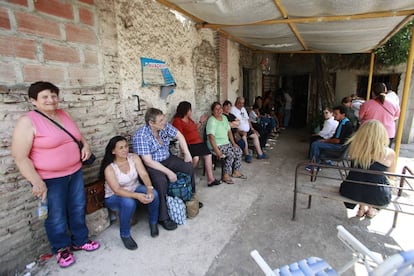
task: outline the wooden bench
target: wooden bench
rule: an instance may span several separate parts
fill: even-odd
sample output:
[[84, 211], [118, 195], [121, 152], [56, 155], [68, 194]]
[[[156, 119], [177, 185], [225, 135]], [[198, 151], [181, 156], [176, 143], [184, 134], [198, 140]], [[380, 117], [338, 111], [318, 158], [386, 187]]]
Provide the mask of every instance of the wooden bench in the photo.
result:
[[[293, 209], [292, 220], [296, 219], [297, 199], [298, 194], [308, 195], [308, 204], [307, 208], [310, 209], [311, 205], [312, 196], [316, 196], [329, 199], [357, 204], [367, 204], [365, 203], [356, 201], [340, 195], [339, 191], [340, 185], [344, 178], [343, 174], [347, 174], [351, 171], [355, 171], [364, 172], [372, 174], [385, 175], [391, 178], [393, 183], [399, 183], [399, 185], [391, 185], [392, 191], [392, 195], [391, 202], [385, 206], [378, 206], [372, 205], [374, 208], [388, 210], [394, 212], [394, 218], [392, 227], [395, 228], [399, 212], [400, 213], [414, 215], [414, 190], [412, 186], [414, 182], [414, 176], [408, 167], [404, 167], [403, 172], [399, 174], [358, 169], [338, 165], [334, 166], [312, 163], [299, 163], [296, 167], [295, 173], [294, 192]], [[321, 171], [314, 170], [309, 172], [304, 169], [308, 165], [321, 168]], [[348, 181], [366, 185], [380, 185], [366, 182], [353, 181]]]

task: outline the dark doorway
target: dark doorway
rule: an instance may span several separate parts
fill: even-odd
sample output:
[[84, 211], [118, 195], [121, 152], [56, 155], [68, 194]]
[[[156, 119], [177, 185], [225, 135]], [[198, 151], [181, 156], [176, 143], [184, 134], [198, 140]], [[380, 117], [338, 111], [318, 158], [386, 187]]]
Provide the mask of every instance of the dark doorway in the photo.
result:
[[281, 79], [281, 87], [287, 88], [293, 100], [292, 103], [292, 108], [290, 122], [288, 126], [298, 128], [302, 128], [306, 127], [307, 117], [308, 98], [309, 86], [309, 75], [308, 74], [304, 75], [282, 76]]
[[250, 102], [250, 91], [249, 86], [250, 74], [250, 70], [246, 68], [243, 68], [243, 96], [245, 100], [245, 105], [248, 106], [250, 105], [249, 100]]
[[[384, 83], [386, 84], [388, 89], [397, 92], [398, 86], [400, 82], [400, 74], [389, 74], [385, 75], [374, 75], [372, 79], [372, 84], [379, 82]], [[357, 92], [358, 96], [365, 99], [367, 95], [368, 80], [368, 76], [358, 76]]]

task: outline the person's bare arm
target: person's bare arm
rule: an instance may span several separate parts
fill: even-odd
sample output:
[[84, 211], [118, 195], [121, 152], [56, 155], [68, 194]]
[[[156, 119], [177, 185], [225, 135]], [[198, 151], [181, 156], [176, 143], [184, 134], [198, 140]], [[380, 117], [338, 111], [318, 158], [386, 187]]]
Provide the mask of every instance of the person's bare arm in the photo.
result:
[[118, 178], [117, 177], [112, 167], [110, 165], [106, 167], [104, 171], [106, 183], [108, 184], [110, 188], [114, 193], [114, 194], [118, 196], [131, 198], [136, 199], [145, 204], [147, 204], [151, 202], [154, 198], [153, 196], [150, 198], [146, 198], [145, 194], [132, 192], [122, 188], [119, 184]]
[[215, 141], [215, 138], [213, 134], [208, 134], [207, 136], [214, 152], [215, 152], [216, 156], [220, 158], [223, 158], [224, 156], [218, 147]]
[[143, 183], [147, 188], [147, 193], [152, 199], [154, 198], [153, 193], [153, 188], [151, 180], [147, 171], [141, 159], [137, 154], [133, 154], [133, 158], [136, 169], [138, 173], [138, 174], [143, 182]]
[[37, 197], [41, 197], [44, 201], [46, 198], [47, 192], [47, 188], [45, 183], [35, 169], [32, 161], [29, 157], [30, 152], [33, 144], [33, 140], [35, 132], [30, 120], [27, 116], [22, 116], [17, 122], [14, 131], [12, 141], [12, 155], [18, 168], [20, 172], [32, 185], [32, 194]]
[[180, 131], [178, 131], [176, 137], [179, 143], [180, 148], [184, 156], [184, 161], [187, 162], [192, 162], [192, 157], [189, 151], [187, 144], [185, 140], [185, 138]]

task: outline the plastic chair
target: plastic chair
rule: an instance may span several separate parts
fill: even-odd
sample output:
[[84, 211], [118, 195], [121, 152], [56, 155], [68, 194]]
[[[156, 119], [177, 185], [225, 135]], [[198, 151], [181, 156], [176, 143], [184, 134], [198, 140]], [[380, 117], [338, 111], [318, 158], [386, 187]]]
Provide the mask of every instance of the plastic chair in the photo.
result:
[[401, 252], [391, 256], [384, 261], [371, 251], [343, 227], [342, 225], [337, 226], [338, 234], [338, 238], [349, 248], [353, 251], [353, 259], [336, 271], [327, 262], [320, 258], [316, 257], [310, 257], [291, 264], [273, 270], [260, 255], [256, 249], [250, 252], [251, 257], [252, 257], [262, 270], [266, 276], [275, 276], [282, 275], [286, 276], [315, 275], [341, 275], [350, 268], [357, 262], [363, 262], [369, 275], [376, 276], [385, 276], [392, 275], [399, 276], [414, 275], [414, 250], [403, 252]]

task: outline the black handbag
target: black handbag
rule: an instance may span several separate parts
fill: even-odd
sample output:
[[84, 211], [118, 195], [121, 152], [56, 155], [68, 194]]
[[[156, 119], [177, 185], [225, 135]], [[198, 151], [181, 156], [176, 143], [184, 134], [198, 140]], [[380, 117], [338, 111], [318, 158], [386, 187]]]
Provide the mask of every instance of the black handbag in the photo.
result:
[[[83, 143], [82, 142], [77, 140], [74, 136], [58, 123], [43, 113], [38, 110], [34, 110], [34, 111], [48, 119], [62, 130], [68, 134], [75, 142], [78, 146], [80, 150], [81, 151], [83, 147]], [[96, 160], [96, 156], [92, 153], [91, 152], [91, 156], [86, 160], [82, 162], [82, 164], [87, 165], [91, 165]]]

